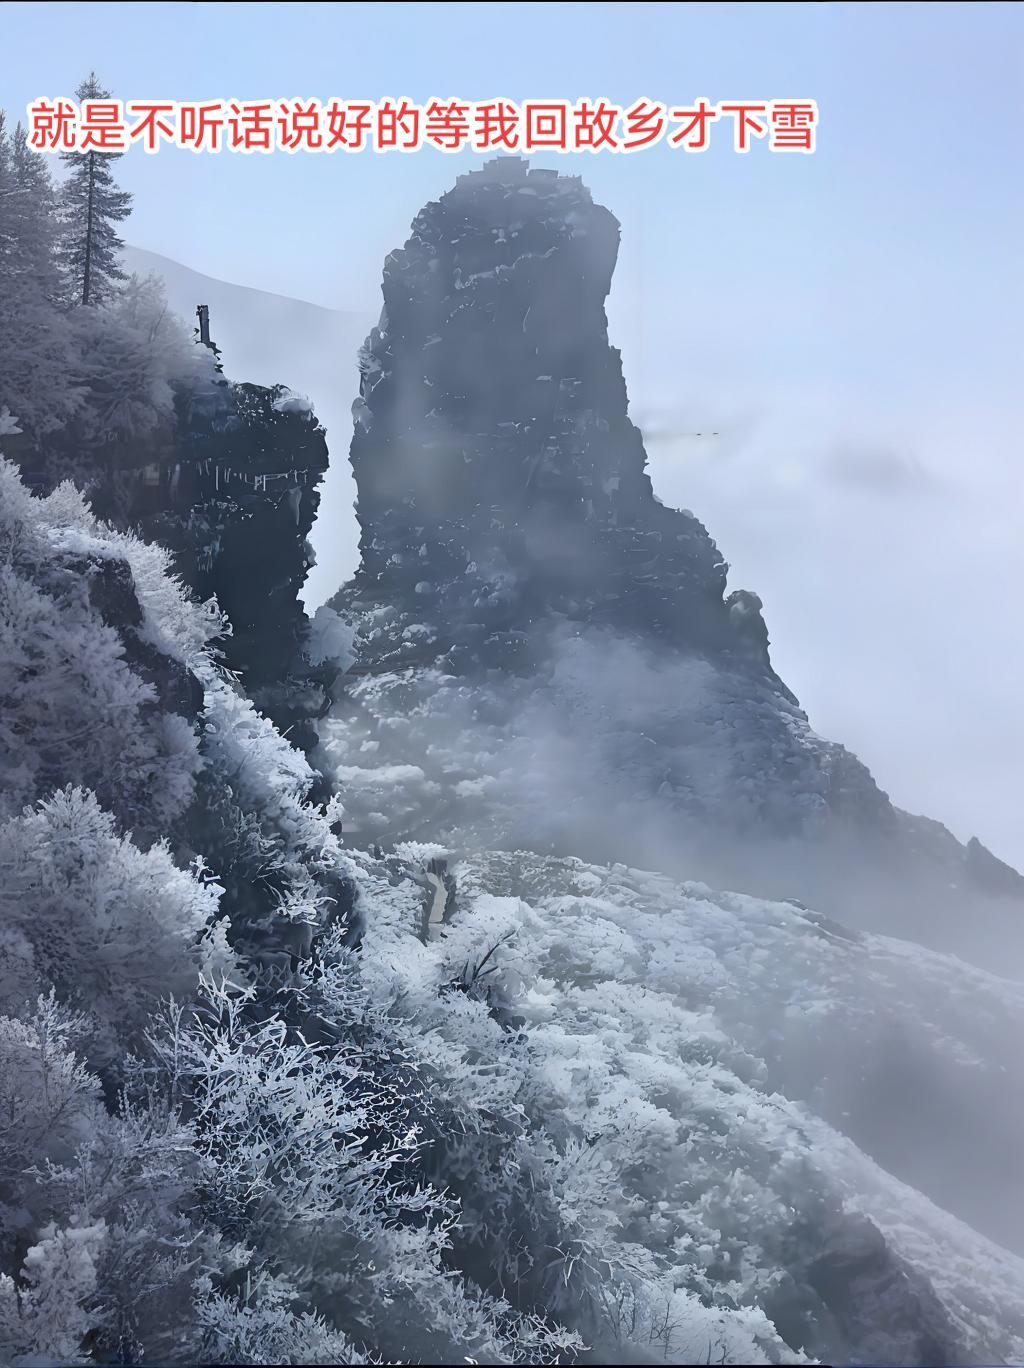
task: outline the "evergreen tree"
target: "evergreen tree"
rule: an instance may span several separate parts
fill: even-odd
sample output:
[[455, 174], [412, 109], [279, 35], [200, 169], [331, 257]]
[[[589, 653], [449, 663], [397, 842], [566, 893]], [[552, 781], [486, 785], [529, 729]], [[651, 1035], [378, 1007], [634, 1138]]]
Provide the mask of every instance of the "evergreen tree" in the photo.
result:
[[[123, 244], [114, 226], [129, 215], [132, 199], [128, 192], [117, 188], [110, 166], [122, 154], [91, 151], [62, 153], [62, 159], [71, 169], [63, 194], [65, 225], [64, 259], [75, 302], [84, 305], [98, 305], [105, 302], [124, 275], [118, 264], [118, 253]], [[94, 72], [76, 90], [77, 101], [110, 99], [110, 93], [101, 87]]]
[[45, 160], [27, 148], [24, 130], [19, 125], [11, 139], [0, 112], [0, 409], [6, 406], [25, 430], [37, 435], [61, 426], [76, 408], [78, 396], [71, 375], [68, 323], [59, 306], [66, 289], [59, 261], [56, 197]]
[[5, 111], [0, 108], [0, 280], [6, 293], [9, 288], [13, 267], [15, 198], [17, 193], [14, 181], [13, 154]]
[[23, 269], [31, 275], [35, 287], [46, 301], [57, 308], [67, 293], [59, 253], [59, 221], [57, 195], [49, 171], [46, 159], [29, 148], [25, 128], [19, 123], [16, 127], [11, 147], [11, 169], [15, 191], [13, 215], [18, 251]]

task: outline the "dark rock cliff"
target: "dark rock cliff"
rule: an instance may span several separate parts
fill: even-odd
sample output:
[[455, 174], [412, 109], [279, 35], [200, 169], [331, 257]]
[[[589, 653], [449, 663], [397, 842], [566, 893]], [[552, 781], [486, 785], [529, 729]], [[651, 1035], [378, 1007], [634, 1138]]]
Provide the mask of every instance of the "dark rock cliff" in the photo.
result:
[[456, 671], [472, 662], [512, 665], [524, 652], [523, 635], [541, 615], [644, 632], [664, 644], [725, 654], [773, 680], [756, 595], [725, 596], [727, 567], [705, 528], [690, 514], [663, 507], [653, 495], [640, 433], [630, 420], [619, 352], [609, 344], [604, 306], [617, 254], [620, 227], [579, 182], [507, 157], [460, 178], [454, 189], [419, 214], [407, 244], [386, 259], [383, 284], [384, 312], [365, 347], [351, 458], [359, 489], [362, 562], [352, 592], [384, 598], [417, 596], [454, 651]]
[[[306, 653], [309, 624], [299, 596], [314, 553], [307, 539], [319, 505], [319, 486], [328, 464], [327, 439], [308, 402], [284, 388], [227, 383], [211, 366], [211, 374], [177, 388], [174, 415], [141, 439], [115, 441], [75, 454], [68, 438], [55, 450], [41, 451], [27, 440], [4, 442], [34, 493], [44, 495], [69, 475], [83, 489], [95, 514], [114, 527], [129, 530], [170, 550], [174, 570], [201, 602], [214, 597], [228, 620], [227, 634], [218, 639], [216, 652], [254, 705], [300, 750], [309, 751], [316, 742], [315, 720], [327, 710], [332, 672], [311, 664]], [[182, 663], [157, 650], [144, 630], [142, 611], [130, 568], [124, 559], [79, 554], [61, 561], [61, 576], [80, 583], [97, 621], [121, 637], [125, 667], [154, 694], [141, 710], [158, 732], [167, 714], [196, 729], [203, 758], [190, 803], [169, 827], [152, 829], [139, 815], [145, 806], [117, 770], [122, 790], [91, 780], [102, 800], [144, 843], [165, 835], [183, 864], [198, 854], [218, 871], [235, 942], [254, 954], [289, 959], [296, 928], [282, 912], [296, 877], [282, 862], [283, 835], [251, 812], [238, 792], [238, 776], [209, 761], [205, 723], [211, 701], [204, 683]], [[344, 919], [351, 909], [352, 887], [333, 870], [318, 870], [317, 896], [328, 920]], [[329, 798], [329, 785], [314, 771], [308, 794], [319, 803]]]
[[234, 384], [179, 396], [178, 421], [172, 460], [146, 467], [134, 488], [126, 517], [145, 534], [175, 551], [177, 568], [200, 598], [214, 596], [231, 621], [231, 634], [223, 646], [225, 663], [240, 675], [252, 700], [299, 748], [307, 751], [316, 739], [312, 721], [325, 710], [328, 701], [322, 676], [308, 664], [303, 653], [308, 623], [299, 596], [314, 555], [307, 539], [319, 505], [319, 486], [328, 465], [327, 440], [310, 407], [284, 389]]

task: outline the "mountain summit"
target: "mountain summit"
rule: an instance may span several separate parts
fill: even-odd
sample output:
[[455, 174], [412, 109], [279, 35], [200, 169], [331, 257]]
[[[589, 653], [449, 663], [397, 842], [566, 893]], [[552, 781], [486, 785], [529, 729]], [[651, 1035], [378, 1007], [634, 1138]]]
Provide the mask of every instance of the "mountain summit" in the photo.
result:
[[[358, 484], [363, 562], [359, 580], [385, 594], [419, 591], [478, 661], [507, 666], [520, 655], [523, 632], [541, 617], [642, 632], [656, 642], [754, 661], [757, 674], [768, 675], [767, 642], [753, 595], [725, 596], [727, 566], [703, 526], [691, 515], [662, 507], [653, 494], [640, 432], [629, 419], [620, 355], [609, 343], [604, 306], [617, 256], [620, 226], [609, 211], [595, 204], [581, 182], [504, 157], [460, 178], [452, 191], [418, 215], [406, 247], [389, 255], [384, 270], [384, 312], [365, 349], [351, 460]], [[402, 546], [424, 548], [411, 556], [394, 554]]]
[[[1023, 881], [1011, 871], [994, 884], [985, 847], [963, 847], [939, 824], [899, 812], [852, 753], [815, 735], [797, 701], [772, 668], [759, 596], [727, 587], [727, 563], [697, 517], [662, 505], [651, 487], [641, 433], [630, 420], [620, 354], [610, 343], [605, 308], [619, 245], [619, 224], [579, 181], [507, 156], [487, 163], [417, 214], [408, 242], [384, 262], [382, 318], [363, 347], [351, 461], [358, 489], [362, 565], [330, 605], [355, 632], [355, 659], [344, 699], [322, 731], [324, 765], [334, 770], [359, 834], [401, 837], [619, 859], [777, 896], [797, 896], [861, 924], [906, 934], [991, 964], [986, 939], [1018, 917]], [[965, 935], [964, 903], [984, 909]]]

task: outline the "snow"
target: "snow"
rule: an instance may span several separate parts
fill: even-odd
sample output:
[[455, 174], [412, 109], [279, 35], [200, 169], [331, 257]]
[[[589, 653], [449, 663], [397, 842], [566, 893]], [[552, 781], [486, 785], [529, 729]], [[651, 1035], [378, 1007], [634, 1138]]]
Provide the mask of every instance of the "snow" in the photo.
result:
[[343, 786], [370, 787], [394, 785], [411, 782], [418, 783], [426, 783], [426, 777], [422, 769], [417, 766], [405, 765], [394, 765], [371, 769], [354, 766], [339, 766], [337, 773]]
[[354, 648], [356, 629], [325, 604], [316, 610], [311, 619], [306, 651], [311, 664], [318, 665], [327, 662], [336, 662], [340, 671], [345, 671], [355, 662], [356, 656]]
[[[178, 1061], [184, 1040], [209, 1125], [170, 1134], [178, 1166], [216, 1163], [218, 1200], [274, 1189], [267, 1227], [244, 1235], [262, 1250], [205, 1256], [245, 1268], [269, 1256], [315, 1305], [329, 1304], [331, 1279], [356, 1277], [370, 1344], [392, 1360], [411, 1357], [389, 1324], [399, 1301], [463, 1358], [485, 1344], [492, 1359], [530, 1358], [529, 1322], [501, 1335], [452, 1269], [477, 1265], [572, 1330], [599, 1304], [587, 1331], [597, 1354], [614, 1358], [625, 1317], [633, 1341], [654, 1361], [802, 1362], [858, 1341], [856, 1329], [828, 1330], [842, 1309], [810, 1298], [808, 1268], [878, 1238], [884, 1286], [904, 1287], [894, 1308], [870, 1280], [858, 1283], [862, 1317], [910, 1322], [932, 1294], [969, 1362], [1024, 1359], [1024, 1262], [976, 1227], [1018, 1229], [1024, 987], [911, 944], [853, 930], [798, 904], [721, 891], [632, 867], [504, 851], [462, 853], [421, 818], [446, 785], [471, 807], [492, 801], [490, 736], [464, 695], [453, 732], [438, 729], [437, 696], [450, 708], [462, 685], [436, 671], [359, 682], [359, 698], [382, 709], [377, 731], [331, 723], [324, 740], [341, 796], [387, 843], [403, 825], [419, 831], [383, 853], [343, 848], [335, 829], [342, 808], [310, 806], [311, 766], [215, 665], [209, 645], [222, 625], [215, 607], [193, 603], [169, 574], [166, 554], [99, 525], [70, 486], [37, 500], [0, 464], [1, 685], [21, 729], [3, 731], [5, 783], [17, 802], [0, 825], [0, 861], [15, 889], [0, 946], [5, 1011], [28, 990], [84, 988], [103, 1063], [151, 1030], [156, 995], [213, 994], [198, 1035], [178, 1032], [164, 1047]], [[238, 805], [239, 830], [272, 865], [275, 920], [318, 928], [350, 878], [362, 937], [358, 952], [334, 929], [317, 948], [318, 1018], [360, 1049], [313, 1047], [269, 1009], [247, 1017], [223, 923], [213, 924], [228, 884], [198, 860], [180, 865], [159, 838], [141, 848], [85, 788], [105, 785], [121, 801], [134, 782], [133, 813], [177, 831], [200, 763]], [[75, 1262], [84, 1244], [113, 1249], [94, 1267], [108, 1297], [132, 1197], [104, 1233], [52, 1196], [53, 1185], [82, 1189], [82, 1135], [103, 1154], [137, 1122], [106, 1114], [97, 1081], [69, 1054], [59, 1078], [73, 1094], [65, 1117], [18, 1169], [56, 1157], [70, 1167], [46, 1173], [58, 1222], [28, 1216], [31, 1258], [19, 1281], [0, 1275], [0, 1344], [20, 1347], [36, 1269], [65, 1319], [60, 1354], [72, 1357], [93, 1300], [93, 1272]], [[125, 637], [99, 620], [81, 591], [80, 560], [130, 572], [146, 638], [203, 682], [202, 758], [192, 721], [165, 714], [124, 662]], [[272, 1289], [245, 1323], [209, 1280], [192, 1310], [206, 1330], [249, 1352], [258, 1332], [295, 1358], [349, 1356], [338, 1327], [279, 1307]], [[31, 1018], [0, 1017], [0, 1089], [23, 1086], [47, 1007]], [[569, 653], [560, 682], [585, 719], [612, 701], [591, 656]], [[311, 630], [311, 654], [340, 661], [353, 644], [350, 625], [326, 609]], [[438, 741], [428, 768], [410, 762], [400, 727], [392, 751], [378, 739], [418, 708], [416, 725]], [[141, 1128], [123, 1165], [133, 1176], [157, 1166], [157, 1139]], [[36, 770], [57, 715], [70, 733], [56, 769]], [[379, 1154], [409, 1164], [416, 1186], [380, 1187]], [[10, 1111], [22, 1129], [48, 1101], [36, 1087]], [[557, 1276], [545, 1283], [525, 1256], [534, 1246], [551, 1249]], [[146, 1200], [185, 1190], [197, 1213], [202, 1207], [174, 1169]], [[529, 750], [513, 754], [524, 799], [537, 762]], [[363, 1111], [383, 1069], [390, 1112]], [[453, 907], [434, 860], [454, 864]], [[173, 1243], [157, 1218], [138, 1237]], [[880, 1113], [903, 1133], [881, 1136], [870, 1123]], [[402, 1211], [424, 1209], [434, 1224], [403, 1223]], [[385, 1148], [367, 1155], [361, 1137], [372, 1129]], [[875, 1361], [904, 1361], [887, 1340]], [[37, 802], [72, 777], [81, 785]], [[315, 1243], [299, 1243], [315, 1217]]]
[[279, 413], [304, 415], [310, 418], [314, 417], [314, 407], [311, 399], [306, 395], [289, 390], [285, 387], [272, 404], [273, 410]]
[[[469, 856], [457, 865], [458, 909], [444, 936], [420, 946], [409, 936], [418, 890], [366, 888], [374, 908], [364, 947], [364, 970], [375, 997], [413, 1014], [421, 1033], [409, 1042], [462, 1088], [465, 1107], [495, 1106], [504, 1089], [500, 1032], [447, 1017], [437, 987], [454, 978], [472, 982], [483, 963], [492, 971], [486, 999], [517, 1019], [526, 1048], [507, 1080], [538, 1143], [542, 1131], [587, 1145], [587, 1169], [561, 1172], [563, 1215], [597, 1242], [611, 1262], [653, 1262], [684, 1295], [723, 1304], [719, 1269], [726, 1250], [735, 1249], [729, 1304], [756, 1307], [774, 1284], [777, 1253], [796, 1217], [819, 1200], [870, 1218], [896, 1254], [927, 1274], [976, 1361], [1019, 1361], [1024, 1354], [1024, 1261], [979, 1234], [879, 1165], [810, 1105], [778, 1090], [825, 1030], [846, 1042], [851, 1067], [870, 1067], [890, 1026], [936, 1054], [961, 1079], [987, 1054], [987, 1034], [1006, 1033], [1004, 1054], [1011, 1054], [1024, 1014], [1023, 990], [953, 960], [879, 937], [850, 935], [789, 904], [718, 892], [619, 865], [610, 868], [519, 853]], [[743, 1361], [762, 1361], [773, 1339], [769, 1324], [759, 1322]], [[472, 1055], [492, 1059], [485, 1091], [465, 1073]], [[651, 1297], [659, 1275], [647, 1268]]]
[[432, 860], [446, 857], [448, 853], [447, 848], [439, 844], [430, 842], [409, 841], [396, 844], [394, 853], [399, 859], [418, 865], [425, 865]]

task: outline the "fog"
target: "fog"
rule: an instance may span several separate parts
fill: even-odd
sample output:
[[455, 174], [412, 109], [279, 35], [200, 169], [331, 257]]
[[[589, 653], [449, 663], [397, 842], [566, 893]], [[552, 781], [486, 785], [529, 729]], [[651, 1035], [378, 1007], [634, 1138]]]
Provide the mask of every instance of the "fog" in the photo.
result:
[[[351, 678], [332, 718], [323, 724], [320, 761], [343, 795], [347, 840], [357, 846], [423, 841], [430, 854], [445, 849], [454, 867], [488, 849], [538, 852], [514, 857], [521, 881], [507, 891], [532, 901], [533, 873], [545, 856], [575, 856], [604, 866], [619, 861], [660, 872], [634, 879], [618, 864], [609, 878], [637, 891], [605, 895], [604, 912], [634, 937], [653, 908], [665, 912], [652, 987], [660, 985], [678, 956], [691, 960], [689, 1010], [706, 1003], [741, 1043], [769, 1061], [769, 1085], [808, 1103], [891, 1171], [1008, 1247], [1021, 1250], [1020, 1065], [1015, 1043], [1024, 1009], [1024, 989], [933, 951], [952, 950], [998, 974], [1024, 970], [1024, 947], [1013, 904], [944, 886], [944, 871], [893, 869], [865, 858], [871, 839], [768, 839], [763, 826], [772, 802], [781, 823], [805, 805], [814, 830], [812, 766], [801, 793], [800, 748], [752, 730], [743, 681], [721, 675], [707, 663], [646, 649], [616, 633], [555, 635], [546, 668], [531, 676], [455, 678], [434, 670]], [[569, 866], [553, 878], [564, 915], [588, 877]], [[707, 914], [698, 923], [681, 902], [708, 899]], [[709, 891], [708, 884], [760, 895], [744, 901]], [[744, 923], [740, 932], [716, 910], [723, 901]], [[932, 950], [882, 939], [877, 934], [909, 936]], [[775, 780], [782, 765], [791, 785], [784, 793]]]

